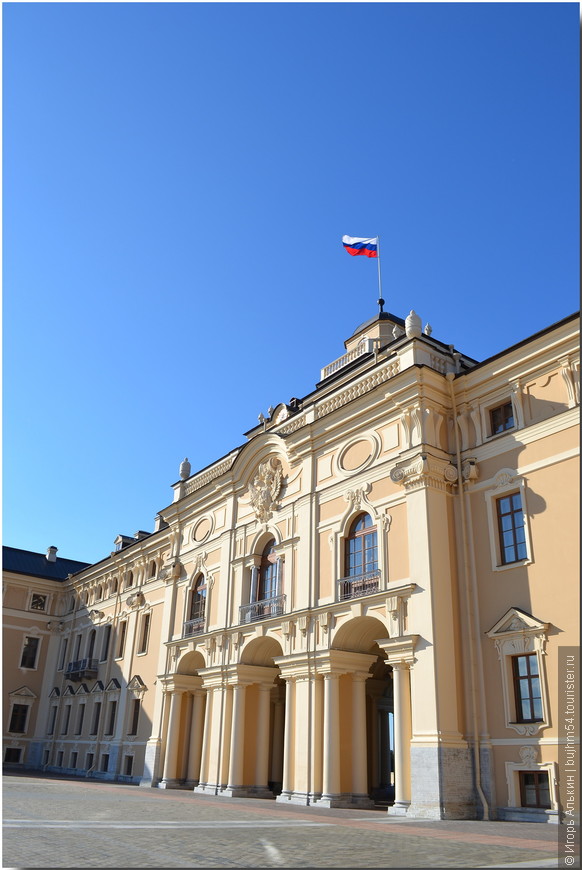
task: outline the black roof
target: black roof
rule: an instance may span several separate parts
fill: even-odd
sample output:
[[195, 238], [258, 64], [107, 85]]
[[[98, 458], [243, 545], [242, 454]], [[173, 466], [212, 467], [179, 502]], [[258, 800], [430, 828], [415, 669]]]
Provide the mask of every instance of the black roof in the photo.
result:
[[79, 561], [57, 557], [55, 562], [48, 561], [45, 554], [3, 546], [3, 570], [15, 573], [39, 577], [62, 582], [67, 579], [68, 575], [82, 570], [92, 564]]

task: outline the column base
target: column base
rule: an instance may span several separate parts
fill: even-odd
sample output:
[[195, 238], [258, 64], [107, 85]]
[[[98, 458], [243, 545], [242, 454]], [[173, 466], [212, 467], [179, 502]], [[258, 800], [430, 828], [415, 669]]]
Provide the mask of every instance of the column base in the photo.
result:
[[287, 791], [285, 791], [276, 796], [276, 802], [289, 803], [306, 806], [311, 804], [313, 801], [311, 796], [306, 793]]
[[179, 789], [184, 790], [190, 787], [183, 781], [176, 779], [162, 779], [157, 786], [158, 788], [169, 789]]
[[[313, 802], [314, 807], [333, 808], [349, 808], [355, 806], [352, 802], [352, 794], [322, 794], [318, 799]], [[369, 806], [373, 806], [372, 801]]]
[[193, 790], [195, 793], [216, 795], [220, 793], [220, 789], [217, 785], [206, 783], [199, 783]]
[[198, 786], [199, 782], [199, 780], [185, 780], [183, 786], [186, 789], [193, 790]]
[[216, 791], [216, 795], [235, 798], [274, 799], [274, 795], [271, 790], [266, 787], [252, 786], [230, 786], [230, 785]]
[[410, 801], [399, 800], [395, 802], [392, 806], [389, 806], [387, 811], [389, 815], [398, 816], [407, 816], [410, 805]]

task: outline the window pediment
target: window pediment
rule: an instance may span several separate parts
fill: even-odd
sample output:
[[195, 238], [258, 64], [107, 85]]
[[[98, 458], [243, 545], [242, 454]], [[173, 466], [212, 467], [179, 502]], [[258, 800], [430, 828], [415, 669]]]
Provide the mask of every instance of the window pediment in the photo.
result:
[[37, 697], [27, 686], [23, 686], [18, 689], [8, 694], [10, 698], [16, 698], [20, 699], [25, 698], [36, 699]]
[[495, 639], [518, 633], [536, 634], [540, 632], [546, 634], [549, 628], [549, 623], [545, 623], [536, 618], [517, 607], [511, 607], [504, 615], [490, 630], [486, 633], [488, 637]]

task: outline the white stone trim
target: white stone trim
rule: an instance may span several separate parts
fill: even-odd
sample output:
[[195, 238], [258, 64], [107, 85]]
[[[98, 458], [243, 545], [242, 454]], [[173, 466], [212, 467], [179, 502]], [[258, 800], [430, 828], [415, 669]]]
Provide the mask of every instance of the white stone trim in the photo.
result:
[[[557, 762], [548, 762], [538, 763], [532, 759], [535, 754], [533, 751], [529, 757], [527, 753], [522, 753], [523, 760], [520, 762], [505, 762], [505, 768], [508, 791], [508, 807], [522, 807], [519, 783], [519, 772], [547, 772], [548, 775], [551, 810], [555, 811], [559, 810], [557, 796]], [[524, 746], [523, 750], [533, 748]], [[533, 809], [528, 806], [523, 809]]]
[[[512, 607], [487, 634], [495, 643], [500, 663], [505, 720], [505, 726], [524, 736], [538, 735], [543, 729], [549, 727], [549, 701], [547, 679], [544, 664], [548, 625]], [[542, 720], [535, 722], [517, 722], [517, 716], [512, 667], [512, 658], [517, 655], [527, 655], [536, 654], [542, 699]]]
[[[495, 476], [489, 483], [490, 488], [484, 492], [486, 502], [491, 560], [491, 567], [494, 572], [505, 571], [514, 568], [532, 564], [534, 560], [528, 517], [525, 478], [514, 469], [504, 468], [498, 471]], [[527, 555], [525, 559], [502, 565], [501, 552], [501, 543], [499, 535], [496, 504], [499, 498], [516, 492], [520, 492], [524, 524], [525, 539]]]

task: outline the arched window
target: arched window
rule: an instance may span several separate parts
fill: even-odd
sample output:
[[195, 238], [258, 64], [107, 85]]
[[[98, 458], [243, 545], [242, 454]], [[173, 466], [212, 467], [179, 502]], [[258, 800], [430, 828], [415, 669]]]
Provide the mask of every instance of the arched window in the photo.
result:
[[96, 630], [94, 629], [90, 632], [87, 649], [87, 653], [86, 657], [90, 659], [94, 657], [94, 651], [96, 635]]
[[134, 579], [132, 570], [131, 572], [130, 570], [127, 576], [126, 583], [125, 585], [127, 589], [133, 586]]
[[203, 575], [200, 575], [197, 579], [191, 594], [190, 614], [189, 619], [194, 620], [203, 619], [205, 615], [206, 596], [207, 588], [205, 579]]
[[119, 579], [115, 578], [111, 581], [111, 589], [110, 594], [116, 594], [118, 590], [118, 580]]
[[357, 577], [378, 570], [378, 555], [377, 532], [371, 516], [364, 512], [356, 518], [352, 524], [345, 542], [345, 577]]
[[149, 571], [149, 577], [153, 579], [156, 575], [156, 562], [152, 560], [150, 564]]
[[99, 584], [96, 591], [95, 600], [97, 601], [101, 601], [103, 596], [103, 592], [101, 584]]
[[264, 600], [272, 598], [278, 595], [278, 561], [275, 551], [275, 539], [270, 539], [264, 549], [261, 560], [259, 572], [259, 579], [257, 595], [257, 600]]

